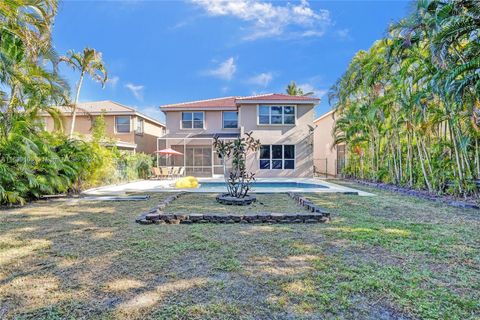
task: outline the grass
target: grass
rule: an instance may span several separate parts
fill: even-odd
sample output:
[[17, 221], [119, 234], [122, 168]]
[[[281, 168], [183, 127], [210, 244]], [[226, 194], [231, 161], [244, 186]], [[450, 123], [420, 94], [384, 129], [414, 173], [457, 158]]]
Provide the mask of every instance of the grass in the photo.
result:
[[[479, 242], [480, 212], [460, 209], [397, 194], [361, 187], [378, 195], [371, 197], [325, 194], [311, 195], [311, 200], [332, 211], [332, 222], [328, 224], [258, 225], [166, 225], [143, 226], [134, 223], [135, 216], [151, 207], [163, 197], [160, 193], [143, 202], [38, 202], [19, 209], [0, 210], [0, 319], [69, 319], [84, 318], [107, 319], [274, 319], [290, 318], [387, 319], [478, 319], [480, 315], [480, 247]], [[194, 196], [181, 198], [171, 205], [186, 209], [194, 200], [192, 209], [212, 211], [211, 196], [199, 199]], [[278, 196], [262, 195], [261, 202], [273, 208], [292, 210], [291, 203]]]
[[218, 194], [203, 193], [205, 194], [195, 193], [186, 194], [181, 197], [181, 201], [175, 201], [164, 210], [169, 213], [195, 213], [236, 214], [261, 213], [293, 213], [299, 211], [300, 207], [296, 205], [295, 201], [286, 194], [254, 194], [258, 200], [249, 206], [240, 206], [218, 205], [215, 198]]

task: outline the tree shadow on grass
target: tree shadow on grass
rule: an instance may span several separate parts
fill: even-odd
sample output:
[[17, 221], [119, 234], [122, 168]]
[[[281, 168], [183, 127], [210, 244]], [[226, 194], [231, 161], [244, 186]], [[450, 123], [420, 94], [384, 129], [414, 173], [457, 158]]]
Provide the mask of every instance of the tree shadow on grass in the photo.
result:
[[[435, 226], [429, 228], [409, 220], [416, 212], [404, 213], [403, 221], [378, 220], [368, 207], [381, 204], [381, 200], [319, 196], [316, 200], [331, 208], [334, 219], [330, 225], [190, 225], [144, 226], [134, 223], [135, 216], [156, 204], [162, 196], [157, 194], [150, 201], [131, 203], [94, 202], [74, 204], [52, 202], [38, 203], [25, 208], [2, 211], [0, 231], [0, 293], [3, 316], [7, 318], [168, 318], [309, 318], [313, 319], [333, 317], [344, 318], [398, 319], [422, 315], [422, 307], [427, 306], [437, 314], [448, 309], [461, 316], [462, 298], [475, 298], [473, 284], [475, 263], [462, 269], [463, 280], [453, 280], [453, 289], [438, 291], [448, 279], [430, 273], [446, 255], [450, 265], [442, 266], [442, 273], [450, 277], [465, 257], [479, 255], [471, 246], [474, 224], [446, 230]], [[387, 205], [399, 210], [401, 204], [385, 199]], [[434, 232], [442, 232], [443, 239], [435, 239]], [[466, 244], [463, 253], [458, 252], [460, 243]], [[449, 293], [461, 295], [456, 301]]]

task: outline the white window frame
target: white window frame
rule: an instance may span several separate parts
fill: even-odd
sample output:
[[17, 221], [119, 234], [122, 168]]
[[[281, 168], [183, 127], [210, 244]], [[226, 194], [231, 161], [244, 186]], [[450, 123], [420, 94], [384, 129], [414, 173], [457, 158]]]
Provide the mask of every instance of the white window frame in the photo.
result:
[[[115, 134], [126, 134], [131, 133], [132, 129], [132, 117], [129, 115], [116, 115], [114, 119], [114, 130]], [[128, 117], [129, 119], [129, 131], [127, 132], [119, 132], [117, 129], [117, 118], [121, 118], [122, 117]]]
[[[183, 130], [194, 130], [205, 129], [206, 117], [206, 115], [204, 111], [182, 111], [180, 115], [180, 128]], [[203, 122], [202, 120], [203, 125], [202, 128], [193, 128], [194, 122], [193, 118], [194, 120], [193, 114], [195, 113], [202, 113], [203, 115]], [[183, 125], [183, 114], [186, 113], [191, 113], [192, 115], [192, 128], [184, 128]]]
[[[238, 129], [239, 127], [239, 112], [237, 111], [222, 111], [222, 128], [225, 129]], [[235, 113], [237, 114], [237, 126], [233, 128], [226, 128], [225, 125], [225, 120], [224, 115], [226, 112]]]
[[[297, 105], [268, 105], [262, 104], [264, 105], [257, 105], [257, 125], [260, 126], [295, 126], [297, 121]], [[271, 122], [272, 116], [272, 107], [281, 107], [282, 109], [282, 123], [280, 124], [272, 124], [272, 120]], [[285, 107], [293, 107], [294, 111], [294, 123], [291, 124], [285, 123], [285, 115], [283, 111], [284, 106]], [[263, 124], [265, 123], [260, 123], [260, 108], [263, 107], [269, 107], [269, 123]]]
[[[138, 135], [143, 135], [144, 133], [144, 126], [145, 122], [144, 119], [140, 118], [137, 117], [136, 122], [136, 126], [135, 133]], [[141, 126], [139, 131], [138, 128], [139, 130], [139, 125], [141, 122]]]
[[[259, 162], [258, 161], [259, 166], [259, 170], [295, 170], [296, 168], [296, 145], [294, 144], [266, 144], [261, 146], [269, 146], [269, 151], [270, 155], [269, 159], [264, 159], [260, 158], [260, 149], [259, 152], [259, 158], [258, 156]], [[277, 145], [282, 146], [282, 158], [273, 158], [272, 146]], [[293, 146], [294, 150], [294, 155], [293, 159], [287, 159], [286, 160], [284, 155], [285, 153], [284, 148], [285, 150], [285, 146]], [[273, 168], [273, 160], [281, 160], [282, 162], [282, 168], [276, 169]], [[269, 160], [269, 167], [270, 168], [266, 169], [261, 168], [260, 161], [266, 161]], [[293, 168], [286, 169], [285, 166], [285, 160], [289, 161], [293, 161]]]

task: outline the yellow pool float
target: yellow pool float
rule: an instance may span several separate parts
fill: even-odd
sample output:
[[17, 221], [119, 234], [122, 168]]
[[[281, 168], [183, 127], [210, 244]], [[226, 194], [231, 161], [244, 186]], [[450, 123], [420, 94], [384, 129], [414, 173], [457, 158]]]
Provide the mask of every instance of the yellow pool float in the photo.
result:
[[180, 178], [180, 179], [176, 181], [175, 186], [177, 188], [183, 189], [190, 188], [197, 188], [199, 184], [197, 178], [196, 178], [192, 176], [188, 176], [186, 177]]

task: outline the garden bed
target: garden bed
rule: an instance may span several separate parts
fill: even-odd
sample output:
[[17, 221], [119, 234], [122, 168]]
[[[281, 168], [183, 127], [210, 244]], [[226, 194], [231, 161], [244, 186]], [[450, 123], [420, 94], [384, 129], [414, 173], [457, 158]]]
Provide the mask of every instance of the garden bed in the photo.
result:
[[430, 192], [426, 190], [421, 190], [402, 187], [391, 184], [368, 181], [355, 179], [344, 179], [347, 181], [351, 181], [363, 185], [367, 186], [400, 193], [432, 201], [440, 202], [445, 203], [452, 206], [461, 208], [480, 209], [480, 203], [478, 199], [471, 198], [465, 199], [448, 195], [440, 195]]
[[[243, 206], [232, 208], [232, 206], [225, 206], [217, 202], [218, 195], [212, 194], [191, 194], [183, 192], [170, 195], [148, 211], [144, 212], [137, 217], [136, 222], [144, 225], [153, 224], [181, 224], [204, 223], [312, 223], [327, 222], [330, 218], [330, 214], [314, 203], [298, 194], [293, 193], [283, 194], [260, 194], [260, 200], [254, 202], [247, 207]], [[199, 205], [203, 207], [194, 207]]]
[[202, 213], [229, 214], [234, 213], [239, 215], [264, 213], [268, 212], [279, 213], [296, 213], [304, 210], [299, 207], [293, 199], [286, 194], [255, 194], [257, 201], [247, 206], [234, 206], [222, 205], [216, 202], [217, 193], [188, 193], [183, 195], [178, 201], [171, 202], [163, 211], [166, 213]]

